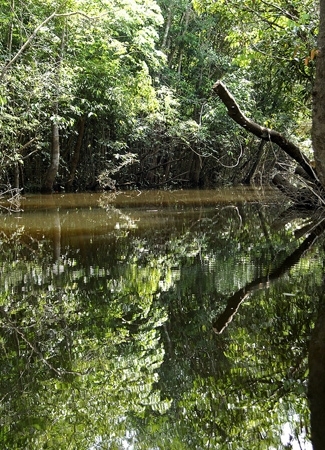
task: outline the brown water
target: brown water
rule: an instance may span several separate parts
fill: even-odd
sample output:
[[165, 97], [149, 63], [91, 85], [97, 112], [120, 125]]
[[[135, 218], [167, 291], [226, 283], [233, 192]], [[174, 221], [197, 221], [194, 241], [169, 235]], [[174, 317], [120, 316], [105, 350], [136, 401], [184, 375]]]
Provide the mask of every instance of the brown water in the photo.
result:
[[[3, 216], [0, 223], [3, 230], [14, 230], [18, 224], [28, 228], [32, 232], [47, 232], [57, 227], [57, 213], [60, 214], [61, 225], [66, 229], [73, 229], [77, 232], [86, 228], [94, 232], [100, 232], [104, 229], [115, 227], [117, 217], [125, 212], [130, 219], [138, 222], [137, 225], [144, 227], [150, 227], [157, 221], [156, 226], [160, 223], [160, 216], [171, 215], [178, 213], [187, 214], [222, 205], [230, 205], [234, 203], [256, 203], [262, 201], [277, 203], [279, 196], [274, 189], [234, 188], [216, 190], [146, 191], [133, 191], [114, 193], [74, 194], [40, 195], [33, 195], [22, 197], [19, 207], [23, 213], [18, 212], [14, 214]], [[107, 209], [114, 209], [115, 216], [107, 214]]]
[[[291, 443], [307, 449], [310, 431], [307, 395], [308, 343], [317, 311], [317, 297], [322, 289], [323, 254], [322, 238], [312, 246], [301, 231], [310, 218], [283, 214], [285, 202], [274, 190], [230, 188], [216, 191], [163, 191], [27, 196], [21, 201], [20, 212], [0, 215], [1, 255], [0, 259], [1, 357], [0, 394], [1, 416], [0, 449], [23, 449], [59, 448], [64, 449], [126, 448], [133, 449], [198, 449], [209, 448], [232, 449], [283, 449], [293, 435]], [[223, 333], [214, 333], [214, 323], [222, 320]], [[304, 251], [294, 259], [289, 256], [300, 248]]]

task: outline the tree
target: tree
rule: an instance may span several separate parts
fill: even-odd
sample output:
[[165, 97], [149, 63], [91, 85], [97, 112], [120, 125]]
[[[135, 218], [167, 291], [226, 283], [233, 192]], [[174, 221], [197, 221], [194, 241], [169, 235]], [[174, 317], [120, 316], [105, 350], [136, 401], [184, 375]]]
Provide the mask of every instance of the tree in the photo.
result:
[[[313, 136], [315, 163], [315, 171], [308, 158], [288, 137], [264, 126], [258, 124], [246, 116], [240, 109], [235, 100], [222, 82], [218, 81], [213, 88], [215, 92], [226, 106], [230, 116], [245, 129], [251, 132], [261, 139], [275, 143], [301, 166], [297, 171], [301, 180], [307, 188], [308, 192], [296, 194], [296, 189], [282, 177], [276, 174], [273, 181], [284, 191], [296, 199], [297, 203], [307, 203], [324, 204], [325, 173], [324, 126], [325, 110], [324, 103], [325, 58], [322, 52], [325, 44], [325, 32], [324, 5], [321, 1], [318, 46], [318, 50], [312, 50], [309, 56], [305, 58], [305, 66], [315, 59], [317, 67], [313, 103]], [[284, 24], [288, 22], [288, 25], [299, 22], [304, 17], [301, 11], [284, 8], [281, 4], [267, 4], [263, 2], [253, 2], [259, 9], [243, 5], [244, 17], [247, 12], [251, 13], [259, 12], [259, 19], [266, 23], [275, 36], [281, 36]], [[230, 2], [234, 9], [238, 8], [237, 1]], [[315, 199], [309, 199], [310, 191]]]
[[[0, 78], [1, 165], [4, 179], [15, 180], [15, 185], [37, 190], [41, 187], [50, 192], [56, 183], [70, 190], [95, 188], [102, 171], [110, 185], [171, 186], [199, 186], [218, 182], [250, 179], [260, 172], [267, 181], [275, 160], [287, 163], [287, 157], [278, 150], [268, 144], [256, 155], [255, 149], [260, 145], [259, 139], [250, 137], [224, 117], [224, 110], [211, 95], [211, 79], [219, 79], [234, 94], [245, 115], [270, 130], [279, 129], [284, 137], [293, 141], [304, 153], [310, 133], [308, 126], [311, 116], [311, 94], [317, 56], [316, 41], [318, 18], [314, 0], [305, 0], [291, 4], [284, 0], [266, 1], [220, 1], [198, 0], [158, 1], [124, 0], [120, 2], [79, 1], [59, 2], [4, 1], [1, 7], [2, 14], [0, 48], [2, 64]], [[307, 162], [313, 158], [307, 149]]]
[[[1, 58], [4, 62], [0, 69], [2, 82], [0, 89], [1, 121], [1, 150], [5, 176], [19, 159], [22, 174], [20, 183], [28, 182], [51, 192], [55, 180], [70, 188], [78, 175], [77, 166], [81, 159], [83, 166], [80, 171], [86, 183], [94, 185], [100, 172], [109, 165], [115, 154], [119, 155], [128, 148], [128, 141], [136, 126], [136, 117], [147, 115], [157, 107], [156, 91], [153, 87], [153, 79], [164, 59], [163, 54], [156, 49], [157, 29], [162, 23], [162, 17], [159, 9], [154, 1], [145, 2], [134, 0], [122, 2], [76, 2], [72, 0], [61, 5], [56, 2], [7, 2], [1, 6], [4, 17], [10, 17], [1, 25], [2, 37], [0, 46]], [[34, 157], [26, 164], [27, 148]]]
[[325, 0], [320, 0], [320, 18], [318, 40], [318, 46], [316, 62], [316, 75], [314, 87], [313, 106], [313, 123], [312, 130], [313, 146], [317, 172], [321, 182], [325, 187], [325, 88], [324, 90], [325, 84]]

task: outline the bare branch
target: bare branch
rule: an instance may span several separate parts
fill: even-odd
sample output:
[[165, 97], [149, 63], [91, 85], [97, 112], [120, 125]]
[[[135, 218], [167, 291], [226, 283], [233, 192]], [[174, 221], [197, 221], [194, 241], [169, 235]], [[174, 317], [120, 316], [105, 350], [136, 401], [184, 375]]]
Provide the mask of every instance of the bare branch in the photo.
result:
[[28, 47], [32, 41], [37, 35], [41, 28], [45, 26], [51, 20], [56, 17], [67, 17], [76, 15], [80, 15], [90, 20], [95, 20], [104, 15], [106, 15], [106, 13], [100, 16], [93, 17], [89, 16], [84, 13], [80, 11], [75, 11], [77, 12], [72, 12], [59, 14], [54, 12], [38, 25], [33, 32], [22, 46], [17, 52], [10, 60], [9, 62], [2, 67], [0, 75], [0, 82], [2, 81], [5, 75], [8, 70], [16, 61], [20, 56]]
[[37, 137], [35, 137], [33, 138], [22, 146], [18, 151], [18, 153], [23, 153], [23, 151], [27, 148], [36, 140], [37, 140]]
[[272, 8], [277, 11], [282, 15], [291, 20], [296, 22], [298, 18], [296, 11], [294, 11], [294, 14], [292, 14], [287, 10], [275, 4], [268, 2], [270, 1], [261, 0], [261, 3]]
[[24, 44], [22, 46], [11, 60], [5, 65], [3, 67], [1, 71], [0, 77], [0, 81], [2, 81], [4, 77], [4, 76], [7, 71], [19, 57], [29, 45], [31, 42], [36, 36], [39, 31], [42, 27], [56, 16], [55, 12], [48, 17], [37, 27], [35, 29]]

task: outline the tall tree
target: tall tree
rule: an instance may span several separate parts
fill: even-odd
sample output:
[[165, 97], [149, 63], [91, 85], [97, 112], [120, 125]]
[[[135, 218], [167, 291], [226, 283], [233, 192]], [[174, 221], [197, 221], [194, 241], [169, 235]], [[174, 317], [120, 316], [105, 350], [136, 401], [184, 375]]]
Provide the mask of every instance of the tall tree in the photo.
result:
[[317, 172], [324, 187], [325, 185], [325, 0], [320, 0], [320, 16], [318, 40], [318, 45], [316, 65], [316, 74], [313, 99], [313, 119], [312, 134], [314, 153]]
[[60, 159], [60, 136], [58, 119], [59, 113], [60, 84], [61, 70], [62, 63], [64, 55], [65, 39], [65, 25], [63, 25], [61, 30], [60, 45], [56, 59], [56, 65], [54, 87], [55, 93], [54, 93], [52, 122], [51, 125], [51, 132], [52, 136], [51, 143], [51, 148], [50, 165], [47, 171], [43, 182], [42, 191], [50, 193], [52, 192], [56, 177], [59, 169]]

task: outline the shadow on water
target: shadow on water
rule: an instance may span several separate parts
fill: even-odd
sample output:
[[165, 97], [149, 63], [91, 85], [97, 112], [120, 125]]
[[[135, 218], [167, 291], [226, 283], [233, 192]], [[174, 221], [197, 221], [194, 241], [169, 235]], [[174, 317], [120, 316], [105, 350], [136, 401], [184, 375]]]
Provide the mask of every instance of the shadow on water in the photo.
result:
[[207, 448], [230, 449], [310, 449], [312, 439], [315, 450], [324, 448], [325, 394], [324, 280], [323, 276], [325, 223], [321, 216], [286, 215], [279, 207], [282, 201], [273, 191], [229, 189], [220, 191], [130, 192], [115, 194], [84, 194], [25, 197], [20, 213], [0, 215], [0, 235], [1, 239], [0, 274], [1, 371], [0, 378], [0, 442], [3, 449], [103, 449], [199, 449]]

